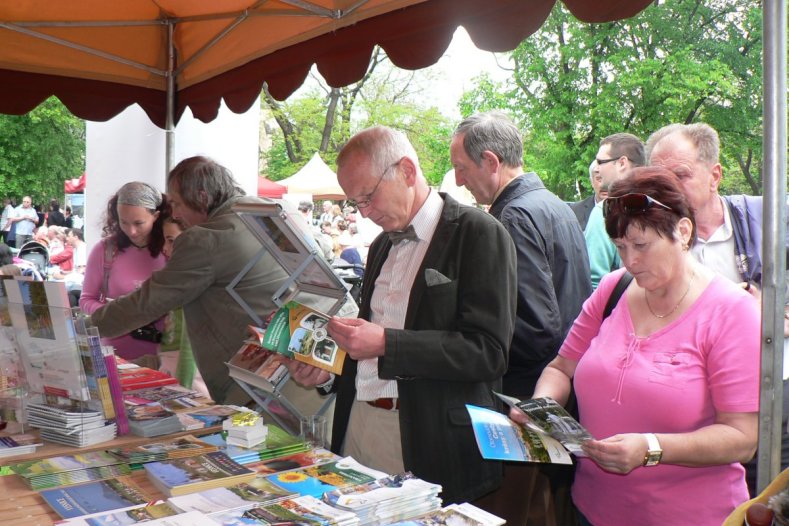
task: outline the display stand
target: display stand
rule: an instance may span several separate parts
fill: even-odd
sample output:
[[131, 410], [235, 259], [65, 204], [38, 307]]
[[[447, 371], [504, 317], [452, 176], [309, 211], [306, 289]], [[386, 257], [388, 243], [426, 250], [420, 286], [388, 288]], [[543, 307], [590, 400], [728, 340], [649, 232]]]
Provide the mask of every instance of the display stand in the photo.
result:
[[[7, 297], [7, 316], [4, 320], [3, 329], [5, 334], [11, 329], [17, 353], [16, 388], [26, 401], [20, 409], [24, 409], [26, 422], [32, 427], [38, 427], [42, 439], [78, 447], [114, 439], [117, 431], [112, 399], [97, 387], [95, 381], [105, 368], [100, 343], [95, 349], [87, 345], [87, 329], [73, 315], [63, 283], [21, 280], [2, 280]], [[92, 340], [98, 343], [98, 333]]]
[[[255, 313], [235, 290], [236, 286], [268, 251], [289, 277], [271, 298], [277, 306], [281, 306], [290, 301], [296, 301], [331, 315], [339, 313], [348, 299], [347, 288], [341, 278], [334, 273], [330, 266], [320, 255], [320, 250], [312, 236], [306, 229], [306, 224], [297, 212], [286, 209], [284, 201], [235, 205], [233, 209], [261, 243], [263, 247], [227, 287], [227, 291], [240, 304], [257, 326], [265, 325], [260, 315], [266, 316], [270, 313]], [[277, 425], [294, 434], [300, 433], [300, 421], [306, 416], [283, 395], [281, 389], [290, 378], [287, 374], [275, 384], [256, 384], [237, 378], [233, 378], [244, 390]], [[315, 414], [323, 415], [335, 397], [330, 394]]]

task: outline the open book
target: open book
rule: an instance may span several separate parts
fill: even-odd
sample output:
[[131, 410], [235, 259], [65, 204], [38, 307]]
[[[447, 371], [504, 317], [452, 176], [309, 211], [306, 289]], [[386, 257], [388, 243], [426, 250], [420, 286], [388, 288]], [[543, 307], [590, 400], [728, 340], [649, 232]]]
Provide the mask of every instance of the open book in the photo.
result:
[[522, 401], [499, 393], [494, 393], [510, 406], [522, 411], [528, 418], [528, 422], [523, 425], [514, 422], [501, 413], [471, 405], [466, 406], [471, 418], [476, 439], [482, 456], [488, 459], [567, 464], [572, 462], [570, 455], [584, 456], [581, 445], [588, 440], [593, 439], [592, 435], [559, 404], [550, 398], [539, 398]]
[[346, 353], [329, 335], [326, 329], [330, 316], [296, 302], [289, 302], [284, 305], [273, 315], [260, 342], [261, 346], [307, 364], [324, 369], [335, 374], [341, 374]]

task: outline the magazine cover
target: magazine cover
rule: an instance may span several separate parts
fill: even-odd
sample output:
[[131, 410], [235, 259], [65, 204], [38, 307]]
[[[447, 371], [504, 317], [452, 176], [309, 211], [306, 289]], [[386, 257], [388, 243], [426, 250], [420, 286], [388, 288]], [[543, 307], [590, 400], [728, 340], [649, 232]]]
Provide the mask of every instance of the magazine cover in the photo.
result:
[[466, 404], [472, 422], [472, 426], [480, 452], [485, 459], [548, 463], [567, 464], [572, 464], [571, 456], [559, 441], [542, 432], [536, 431], [531, 428], [517, 424], [501, 413], [488, 409]]
[[41, 491], [40, 494], [51, 508], [63, 518], [71, 518], [84, 515], [130, 507], [148, 502], [150, 498], [143, 493], [141, 489], [129, 481], [123, 482], [116, 479], [102, 481]]
[[326, 329], [330, 316], [295, 302], [289, 302], [279, 309], [274, 315], [269, 323], [263, 338], [263, 347], [277, 352], [294, 359], [326, 370], [335, 374], [341, 374], [346, 354], [329, 335]]
[[325, 493], [339, 488], [371, 482], [377, 479], [387, 477], [386, 473], [361, 465], [351, 457], [346, 457], [338, 461], [269, 475], [264, 478], [285, 489], [303, 495], [309, 495], [319, 498]]
[[193, 511], [199, 511], [203, 513], [213, 513], [225, 510], [252, 507], [260, 503], [273, 502], [293, 495], [293, 493], [278, 487], [261, 477], [259, 477], [247, 482], [224, 488], [216, 488], [194, 493], [169, 498], [168, 502], [184, 512]]
[[164, 493], [170, 496], [174, 496], [210, 488], [237, 484], [243, 482], [247, 482], [255, 477], [257, 473], [240, 465], [221, 452], [214, 452], [192, 457], [182, 458], [159, 462], [146, 463], [144, 467], [151, 482]]

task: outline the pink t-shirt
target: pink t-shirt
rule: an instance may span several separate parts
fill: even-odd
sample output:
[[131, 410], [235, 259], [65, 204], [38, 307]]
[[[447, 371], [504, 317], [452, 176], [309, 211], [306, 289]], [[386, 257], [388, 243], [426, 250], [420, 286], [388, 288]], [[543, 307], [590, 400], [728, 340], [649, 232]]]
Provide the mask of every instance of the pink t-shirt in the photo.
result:
[[[713, 423], [716, 412], [759, 412], [760, 322], [759, 305], [750, 295], [723, 277], [716, 276], [698, 299], [680, 318], [648, 337], [636, 337], [625, 296], [600, 327], [600, 322], [605, 305], [624, 269], [607, 275], [585, 305], [559, 352], [561, 356], [578, 362], [574, 380], [582, 423], [598, 440], [620, 433], [677, 433], [690, 432]], [[738, 463], [706, 467], [687, 467], [663, 464], [652, 467], [638, 467], [625, 476], [606, 472], [589, 459], [580, 459], [573, 488], [573, 498], [580, 511], [595, 525], [660, 525], [688, 523], [719, 526], [736, 506], [748, 499], [743, 467]]]
[[[107, 297], [114, 299], [134, 291], [157, 270], [164, 268], [165, 260], [163, 255], [153, 258], [147, 248], [139, 249], [131, 245], [122, 252], [117, 252], [111, 266], [108, 283]], [[88, 258], [80, 301], [81, 311], [91, 314], [105, 304], [100, 301], [101, 289], [104, 277], [105, 239], [94, 246]], [[102, 342], [115, 348], [116, 355], [126, 359], [134, 359], [146, 354], [156, 354], [159, 344], [135, 339], [127, 334], [116, 338], [103, 338]], [[156, 325], [159, 330], [163, 330], [163, 321], [159, 320]]]

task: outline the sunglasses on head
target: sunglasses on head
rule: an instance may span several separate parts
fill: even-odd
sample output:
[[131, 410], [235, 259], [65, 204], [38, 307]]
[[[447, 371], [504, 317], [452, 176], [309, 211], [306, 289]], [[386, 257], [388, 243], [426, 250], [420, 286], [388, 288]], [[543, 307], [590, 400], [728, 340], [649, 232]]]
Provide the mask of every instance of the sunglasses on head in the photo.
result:
[[607, 197], [603, 204], [603, 213], [605, 217], [610, 214], [619, 212], [631, 215], [645, 213], [651, 206], [658, 206], [673, 212], [672, 208], [645, 194], [639, 193], [630, 193], [616, 197]]

